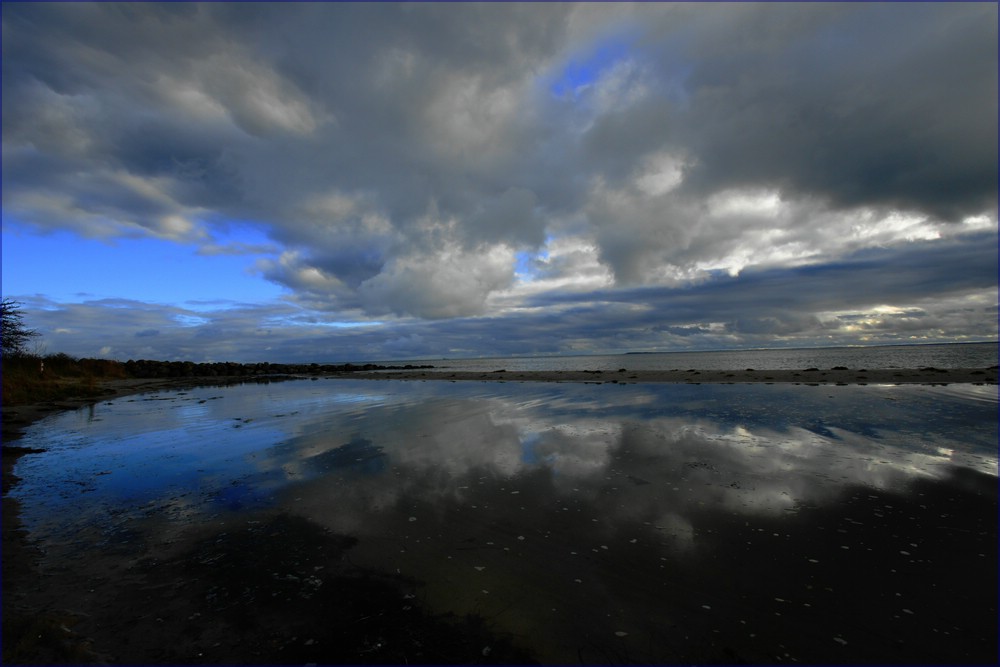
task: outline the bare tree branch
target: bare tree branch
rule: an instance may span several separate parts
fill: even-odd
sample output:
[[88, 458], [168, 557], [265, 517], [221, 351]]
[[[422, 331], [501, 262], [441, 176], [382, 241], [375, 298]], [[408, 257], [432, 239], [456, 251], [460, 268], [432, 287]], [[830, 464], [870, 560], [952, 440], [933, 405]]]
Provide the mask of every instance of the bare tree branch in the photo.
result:
[[15, 356], [25, 354], [27, 344], [31, 339], [40, 335], [36, 330], [30, 329], [24, 324], [21, 310], [22, 304], [8, 297], [3, 297], [0, 303], [0, 349], [4, 356]]

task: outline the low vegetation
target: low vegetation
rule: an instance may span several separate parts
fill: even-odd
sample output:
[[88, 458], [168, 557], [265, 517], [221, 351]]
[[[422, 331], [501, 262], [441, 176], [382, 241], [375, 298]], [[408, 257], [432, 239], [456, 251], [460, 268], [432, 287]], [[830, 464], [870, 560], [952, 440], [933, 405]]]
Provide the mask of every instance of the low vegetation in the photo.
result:
[[7, 354], [2, 358], [2, 402], [3, 406], [34, 403], [72, 398], [99, 397], [103, 392], [101, 383], [108, 380], [128, 378], [123, 364], [116, 361], [100, 359], [75, 359], [68, 355], [60, 353], [42, 356], [33, 354]]

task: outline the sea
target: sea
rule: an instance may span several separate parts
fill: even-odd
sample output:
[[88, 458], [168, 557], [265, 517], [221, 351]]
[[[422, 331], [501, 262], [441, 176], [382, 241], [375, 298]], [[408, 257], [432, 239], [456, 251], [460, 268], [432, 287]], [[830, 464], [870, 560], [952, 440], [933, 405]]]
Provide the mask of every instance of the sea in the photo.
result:
[[983, 368], [998, 365], [998, 342], [972, 343], [869, 346], [774, 349], [755, 349], [612, 354], [606, 355], [582, 355], [491, 357], [468, 359], [432, 359], [377, 362], [384, 364], [430, 364], [436, 368], [457, 371], [575, 371], [590, 370], [615, 371], [620, 369], [660, 371], [696, 369], [701, 370], [797, 370], [816, 367], [821, 369], [842, 366], [852, 369], [933, 368]]

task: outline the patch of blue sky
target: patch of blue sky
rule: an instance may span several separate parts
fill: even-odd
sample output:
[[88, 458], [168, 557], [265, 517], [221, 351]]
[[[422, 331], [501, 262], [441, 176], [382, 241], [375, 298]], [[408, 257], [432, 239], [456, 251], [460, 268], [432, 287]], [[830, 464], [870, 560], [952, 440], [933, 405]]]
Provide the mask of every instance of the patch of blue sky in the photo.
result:
[[635, 31], [624, 29], [581, 50], [562, 67], [549, 81], [549, 92], [559, 98], [577, 100], [584, 94], [587, 88], [599, 80], [604, 74], [618, 63], [629, 60], [642, 60], [654, 74], [656, 93], [679, 105], [686, 105], [690, 99], [687, 84], [694, 70], [694, 65], [684, 54], [687, 45], [683, 37], [656, 45], [641, 42]]
[[316, 322], [308, 321], [290, 321], [285, 323], [296, 324], [302, 326], [313, 326], [326, 327], [338, 329], [346, 329], [368, 327], [375, 327], [383, 325], [385, 323], [377, 320], [367, 321], [361, 321], [339, 320], [337, 321], [320, 321]]
[[252, 268], [255, 258], [250, 253], [230, 254], [223, 253], [199, 254], [199, 246], [148, 238], [107, 241], [84, 238], [69, 232], [39, 234], [5, 223], [2, 247], [2, 279], [4, 296], [42, 295], [59, 302], [114, 298], [175, 305], [228, 301], [258, 303], [279, 298], [285, 290], [254, 275]]
[[523, 278], [530, 278], [533, 273], [532, 263], [536, 256], [536, 252], [520, 251], [515, 254], [515, 274]]
[[603, 72], [618, 62], [631, 56], [632, 48], [632, 39], [624, 35], [619, 35], [594, 44], [591, 48], [581, 52], [567, 63], [552, 81], [549, 87], [550, 92], [558, 97], [577, 97], [583, 89], [597, 81]]
[[[515, 254], [515, 275], [524, 281], [529, 281], [534, 279], [538, 273], [538, 268], [536, 262], [539, 260], [547, 260], [549, 257], [549, 252], [544, 247], [536, 251], [520, 251]], [[550, 236], [547, 243], [551, 238]]]

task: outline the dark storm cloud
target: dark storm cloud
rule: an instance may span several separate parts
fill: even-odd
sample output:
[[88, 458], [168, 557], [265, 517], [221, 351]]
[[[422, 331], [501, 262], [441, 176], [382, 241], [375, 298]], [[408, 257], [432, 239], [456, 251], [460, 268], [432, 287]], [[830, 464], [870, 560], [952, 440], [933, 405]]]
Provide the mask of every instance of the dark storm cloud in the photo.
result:
[[[279, 236], [297, 241], [291, 203], [327, 189], [377, 191], [380, 207], [403, 228], [435, 201], [442, 215], [472, 216], [484, 199], [552, 180], [534, 166], [558, 163], [562, 177], [549, 188], [562, 194], [577, 176], [628, 177], [636, 159], [659, 146], [674, 146], [689, 155], [686, 189], [704, 193], [735, 186], [766, 185], [828, 198], [838, 206], [870, 204], [915, 208], [948, 217], [979, 212], [996, 200], [996, 23], [993, 5], [852, 5], [838, 8], [786, 5], [606, 10], [605, 21], [635, 20], [635, 70], [621, 75], [624, 83], [650, 90], [632, 103], [598, 111], [578, 145], [550, 136], [561, 131], [538, 112], [582, 113], [526, 97], [517, 87], [533, 71], [547, 69], [572, 43], [566, 31], [573, 6], [497, 5], [193, 5], [179, 11], [164, 5], [17, 6], [5, 4], [4, 133], [9, 142], [45, 140], [65, 151], [77, 139], [87, 143], [80, 160], [108, 160], [135, 175], [171, 175], [180, 205], [217, 207], [220, 213], [252, 218], [263, 211]], [[538, 244], [544, 221], [526, 235], [515, 221], [508, 236], [504, 225], [470, 226], [469, 241], [508, 240]], [[46, 97], [61, 97], [71, 118], [36, 119]], [[504, 92], [523, 113], [497, 114]], [[253, 143], [277, 135], [281, 145]], [[257, 96], [247, 88], [263, 81]]]
[[[996, 269], [979, 255], [947, 272], [935, 269], [970, 231], [997, 228], [997, 6], [989, 3], [678, 4], [458, 3], [3, 3], [3, 194], [5, 223], [105, 237], [146, 235], [202, 244], [204, 254], [251, 251], [236, 238], [228, 250], [218, 240], [232, 219], [263, 230], [272, 245], [259, 245], [258, 276], [287, 288], [289, 303], [321, 322], [385, 320], [384, 328], [310, 329], [303, 322], [271, 339], [289, 356], [331, 334], [359, 352], [406, 354], [441, 349], [553, 351], [585, 346], [588, 335], [609, 345], [661, 344], [661, 339], [736, 343], [766, 336], [826, 336], [831, 325], [821, 313], [902, 304], [924, 309], [904, 325], [954, 331], [947, 300], [959, 291], [996, 288]], [[132, 332], [157, 330], [160, 349], [195, 349], [196, 341], [221, 355], [223, 335], [261, 337], [257, 327], [218, 311], [211, 327], [177, 330], [171, 320], [133, 324]], [[272, 305], [242, 311], [267, 320]]]
[[736, 18], [705, 23], [703, 38], [690, 55], [697, 59], [688, 78], [689, 110], [679, 117], [678, 142], [697, 158], [688, 175], [688, 188], [702, 193], [739, 184], [769, 185], [824, 197], [839, 207], [870, 205], [919, 210], [951, 221], [996, 206], [997, 170], [997, 7], [986, 4], [902, 3], [847, 3], [832, 11], [807, 5], [749, 5], [733, 8]]

